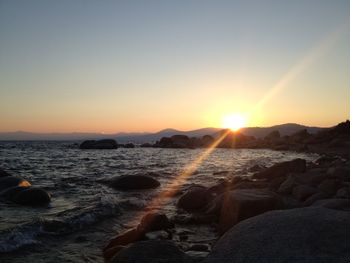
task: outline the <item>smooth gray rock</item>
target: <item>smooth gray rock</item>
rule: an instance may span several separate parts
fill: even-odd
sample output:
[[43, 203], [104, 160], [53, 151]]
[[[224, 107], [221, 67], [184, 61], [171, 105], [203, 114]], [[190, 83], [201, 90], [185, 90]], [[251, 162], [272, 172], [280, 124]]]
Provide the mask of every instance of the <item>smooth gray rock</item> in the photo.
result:
[[316, 263], [346, 263], [350, 262], [350, 252], [349, 248], [350, 238], [350, 212], [338, 211], [320, 207], [312, 207], [308, 208], [300, 208], [287, 210], [271, 211], [255, 217], [246, 220], [236, 225], [227, 232], [215, 245], [209, 256], [202, 262], [207, 263]]
[[172, 242], [164, 240], [150, 240], [144, 241], [137, 242], [126, 248], [122, 250], [114, 256], [110, 262], [115, 263], [178, 263], [193, 263], [192, 259], [182, 251]]

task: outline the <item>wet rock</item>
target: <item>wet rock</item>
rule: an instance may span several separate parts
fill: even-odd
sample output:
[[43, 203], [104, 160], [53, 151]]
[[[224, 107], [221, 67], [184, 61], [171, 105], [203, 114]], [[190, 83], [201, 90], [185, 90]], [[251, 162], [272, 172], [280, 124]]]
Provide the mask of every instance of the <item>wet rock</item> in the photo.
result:
[[173, 227], [175, 225], [173, 225], [165, 214], [157, 212], [151, 212], [147, 214], [141, 219], [140, 225], [139, 223], [138, 228], [138, 229], [143, 231], [146, 232], [162, 230], [168, 229]]
[[177, 247], [173, 242], [162, 240], [163, 241], [153, 240], [147, 241], [142, 241], [135, 243], [128, 247], [120, 251], [114, 256], [110, 262], [117, 263], [135, 263], [133, 262], [142, 263], [166, 263], [193, 263], [192, 259]]
[[312, 195], [318, 192], [316, 188], [310, 186], [304, 185], [299, 185], [295, 187], [294, 187], [292, 191], [292, 193], [293, 197], [299, 201], [303, 201], [305, 200]]
[[109, 260], [113, 258], [118, 252], [125, 248], [126, 248], [126, 246], [122, 246], [116, 245], [118, 246], [115, 246], [105, 250], [103, 254], [104, 258], [106, 262], [110, 262]]
[[306, 168], [306, 161], [303, 159], [298, 158], [291, 161], [289, 161], [278, 163], [258, 173], [254, 174], [253, 178], [260, 179], [272, 179], [278, 177], [285, 176], [289, 173], [301, 173], [305, 172]]
[[324, 169], [312, 169], [305, 172], [306, 173], [299, 174], [295, 174], [295, 177], [299, 183], [304, 184], [315, 187], [328, 177]]
[[145, 232], [141, 231], [136, 228], [132, 228], [134, 229], [129, 230], [118, 235], [110, 240], [103, 250], [105, 252], [104, 253], [108, 250], [116, 246], [125, 246], [131, 243], [141, 240], [145, 237]]
[[349, 212], [339, 211], [318, 207], [312, 207], [268, 212], [241, 222], [228, 231], [215, 245], [209, 256], [202, 262], [207, 263], [229, 263], [233, 262], [238, 263], [242, 262], [247, 263], [269, 263], [292, 262], [306, 263], [335, 262], [344, 263], [349, 261], [350, 257], [350, 250], [348, 249], [350, 230]]
[[336, 192], [339, 186], [339, 182], [337, 180], [333, 179], [327, 179], [320, 183], [318, 187], [319, 191], [320, 191], [326, 195], [330, 197], [331, 196], [333, 196]]
[[0, 197], [4, 198], [11, 201], [14, 201], [14, 198], [18, 193], [23, 191], [27, 189], [27, 187], [16, 186], [12, 186], [14, 187], [6, 188], [6, 189], [1, 191], [0, 193]]
[[229, 182], [226, 180], [221, 180], [220, 182], [215, 185], [210, 187], [209, 189], [208, 187], [208, 192], [209, 192], [214, 195], [217, 195], [222, 193], [228, 190], [229, 190], [230, 186], [230, 182]]
[[13, 197], [13, 201], [16, 203], [23, 205], [36, 206], [45, 206], [50, 203], [51, 199], [51, 196], [44, 190], [40, 188], [28, 187], [25, 190], [21, 191]]
[[275, 192], [277, 192], [281, 184], [285, 181], [285, 177], [278, 177], [276, 178], [275, 178], [271, 180], [269, 180], [268, 186], [267, 188]]
[[81, 148], [79, 149], [117, 149], [118, 147], [118, 145], [116, 141], [112, 139], [104, 139], [102, 140], [87, 140], [81, 143], [79, 147]]
[[350, 187], [343, 187], [341, 188], [337, 191], [336, 196], [337, 198], [341, 198], [350, 199]]
[[296, 184], [296, 181], [294, 176], [293, 175], [289, 175], [280, 186], [278, 190], [278, 193], [283, 194], [291, 194], [291, 193], [293, 189]]
[[156, 188], [160, 186], [160, 183], [155, 179], [149, 176], [143, 175], [127, 175], [118, 177], [111, 179], [108, 184], [112, 187], [119, 190], [130, 190], [149, 189]]
[[184, 193], [179, 199], [177, 203], [177, 207], [189, 212], [192, 212], [201, 210], [205, 208], [211, 200], [212, 199], [212, 195], [207, 189], [207, 188], [199, 186], [193, 186]]
[[23, 179], [19, 177], [11, 176], [8, 176], [0, 178], [0, 191], [13, 187], [19, 186], [22, 187], [27, 187], [31, 185], [28, 181]]
[[219, 218], [219, 229], [222, 234], [224, 232], [234, 225], [241, 221], [250, 217], [252, 217], [270, 210], [278, 209], [281, 205], [279, 197], [274, 193], [270, 191], [262, 189], [238, 189], [240, 190], [235, 190], [222, 194], [222, 201], [221, 210]]
[[350, 168], [345, 166], [342, 166], [338, 167], [330, 167], [327, 172], [328, 175], [334, 178], [344, 179], [349, 178], [350, 180]]

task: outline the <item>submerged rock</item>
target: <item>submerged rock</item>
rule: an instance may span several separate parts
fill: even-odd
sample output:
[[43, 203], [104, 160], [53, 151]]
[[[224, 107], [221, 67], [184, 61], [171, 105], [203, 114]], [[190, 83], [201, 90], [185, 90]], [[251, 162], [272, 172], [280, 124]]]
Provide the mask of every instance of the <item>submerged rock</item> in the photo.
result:
[[104, 139], [102, 140], [87, 140], [81, 143], [79, 147], [81, 148], [79, 149], [117, 149], [118, 147], [118, 146], [117, 142], [113, 139]]
[[108, 183], [108, 185], [116, 189], [123, 190], [130, 190], [149, 189], [156, 188], [160, 186], [160, 182], [153, 178], [149, 176], [143, 175], [123, 175], [125, 176], [121, 176], [114, 178], [112, 178]]
[[149, 240], [147, 241], [141, 241], [134, 244], [122, 250], [114, 256], [110, 262], [117, 263], [151, 263], [192, 263], [192, 259], [182, 251], [172, 242], [164, 240], [160, 241], [156, 240]]
[[345, 263], [350, 261], [350, 251], [348, 248], [350, 240], [350, 229], [349, 212], [339, 211], [318, 207], [311, 208], [302, 208], [279, 211], [272, 211], [246, 220], [236, 225], [225, 234], [215, 245], [212, 251], [203, 263], [229, 263], [233, 262], [238, 263], [269, 263], [292, 262], [307, 263], [334, 262]]
[[51, 196], [44, 190], [39, 188], [29, 187], [28, 188], [22, 191], [21, 191], [13, 197], [13, 201], [19, 204], [33, 206], [43, 206], [48, 204], [51, 200]]

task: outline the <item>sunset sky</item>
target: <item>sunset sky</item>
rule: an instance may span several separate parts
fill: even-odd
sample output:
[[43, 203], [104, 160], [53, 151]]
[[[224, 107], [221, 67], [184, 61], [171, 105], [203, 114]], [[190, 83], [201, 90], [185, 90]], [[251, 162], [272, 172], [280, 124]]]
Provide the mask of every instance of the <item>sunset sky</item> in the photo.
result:
[[0, 131], [67, 132], [85, 132], [156, 131], [168, 127], [185, 130], [207, 127], [221, 127], [224, 116], [231, 114], [248, 116], [248, 126], [267, 126], [289, 122], [320, 126], [331, 126], [350, 117], [350, 1], [213, 1], [91, 1], [85, 0], [35, 1], [0, 0]]

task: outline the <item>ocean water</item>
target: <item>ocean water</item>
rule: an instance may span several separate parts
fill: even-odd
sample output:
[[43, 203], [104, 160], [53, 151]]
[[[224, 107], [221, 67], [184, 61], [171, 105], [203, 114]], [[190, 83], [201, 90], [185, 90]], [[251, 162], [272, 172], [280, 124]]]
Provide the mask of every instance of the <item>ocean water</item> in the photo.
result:
[[[177, 213], [175, 205], [178, 197], [169, 198], [163, 207], [148, 207], [162, 190], [171, 190], [169, 184], [191, 164], [207, 150], [203, 149], [167, 149], [143, 148], [108, 150], [79, 150], [76, 143], [68, 142], [0, 142], [0, 167], [13, 175], [20, 176], [37, 186], [44, 188], [52, 195], [52, 201], [48, 208], [33, 208], [0, 201], [0, 262], [103, 262], [102, 249], [106, 242], [117, 233], [137, 225], [142, 214], [153, 209], [161, 209], [171, 218]], [[214, 149], [198, 166], [180, 187], [182, 191], [192, 184], [211, 186], [221, 179], [241, 175], [249, 175], [248, 168], [256, 164], [268, 166], [281, 161], [289, 160], [300, 157], [312, 161], [318, 157], [313, 154], [274, 151], [270, 150], [231, 149]], [[127, 174], [149, 174], [161, 182], [161, 187], [152, 190], [121, 192], [113, 189], [100, 182], [105, 179]], [[207, 226], [189, 226], [185, 228], [180, 227], [176, 230], [186, 232], [191, 236], [185, 243], [208, 242], [215, 239], [215, 230]]]

